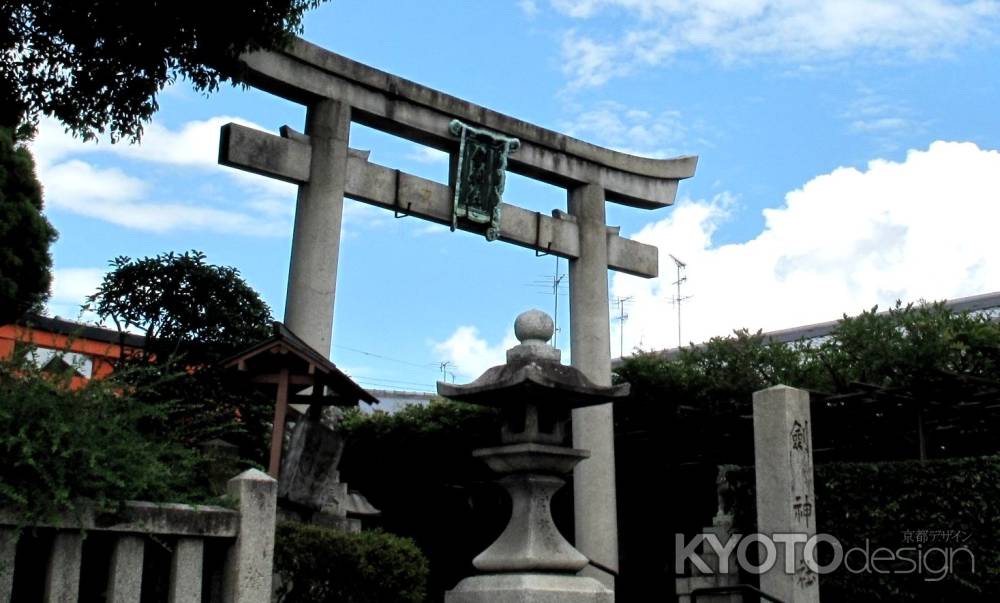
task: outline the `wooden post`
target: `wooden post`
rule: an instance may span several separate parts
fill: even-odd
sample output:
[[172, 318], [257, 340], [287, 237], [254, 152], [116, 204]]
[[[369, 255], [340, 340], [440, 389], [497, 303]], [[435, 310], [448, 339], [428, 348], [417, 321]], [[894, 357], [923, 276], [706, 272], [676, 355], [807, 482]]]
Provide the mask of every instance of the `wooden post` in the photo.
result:
[[277, 396], [273, 424], [268, 475], [275, 479], [279, 478], [280, 467], [288, 402], [289, 380], [289, 368], [282, 368], [280, 373], [277, 390]]

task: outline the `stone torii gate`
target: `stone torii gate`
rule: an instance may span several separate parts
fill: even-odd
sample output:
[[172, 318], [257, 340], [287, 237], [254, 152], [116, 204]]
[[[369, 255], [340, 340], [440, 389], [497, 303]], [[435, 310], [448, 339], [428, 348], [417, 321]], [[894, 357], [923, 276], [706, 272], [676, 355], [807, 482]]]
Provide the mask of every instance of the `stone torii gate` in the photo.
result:
[[[457, 228], [486, 233], [488, 237], [569, 259], [571, 342], [572, 364], [599, 386], [611, 385], [608, 268], [650, 279], [658, 274], [658, 249], [619, 236], [617, 228], [606, 226], [606, 200], [649, 210], [673, 204], [679, 180], [693, 176], [698, 158], [648, 159], [617, 152], [530, 124], [369, 67], [299, 39], [282, 51], [261, 51], [244, 54], [245, 83], [307, 107], [305, 134], [283, 125], [278, 136], [233, 124], [222, 126], [219, 163], [298, 184], [298, 189], [284, 323], [319, 352], [329, 355], [344, 197]], [[574, 447], [592, 450], [592, 458], [581, 463], [574, 472], [576, 545], [593, 563], [586, 572], [613, 588], [618, 561], [613, 425], [611, 404], [574, 410], [573, 423]], [[568, 189], [568, 212], [553, 210], [551, 217], [502, 202], [484, 222], [457, 218], [457, 196], [460, 146], [470, 132], [490, 137], [515, 150], [497, 168], [496, 195], [502, 193], [504, 169]], [[366, 153], [348, 148], [351, 121], [448, 152], [451, 157], [450, 186], [368, 162]]]

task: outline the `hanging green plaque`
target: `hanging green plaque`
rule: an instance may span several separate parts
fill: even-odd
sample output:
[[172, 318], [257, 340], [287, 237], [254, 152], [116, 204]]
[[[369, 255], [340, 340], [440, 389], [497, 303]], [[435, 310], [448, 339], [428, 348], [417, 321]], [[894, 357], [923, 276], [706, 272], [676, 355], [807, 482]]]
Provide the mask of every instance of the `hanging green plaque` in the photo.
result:
[[453, 119], [450, 123], [450, 132], [460, 138], [460, 143], [455, 184], [452, 230], [456, 229], [460, 221], [486, 225], [485, 235], [487, 240], [494, 240], [499, 237], [501, 204], [508, 156], [519, 148], [520, 140], [468, 125]]

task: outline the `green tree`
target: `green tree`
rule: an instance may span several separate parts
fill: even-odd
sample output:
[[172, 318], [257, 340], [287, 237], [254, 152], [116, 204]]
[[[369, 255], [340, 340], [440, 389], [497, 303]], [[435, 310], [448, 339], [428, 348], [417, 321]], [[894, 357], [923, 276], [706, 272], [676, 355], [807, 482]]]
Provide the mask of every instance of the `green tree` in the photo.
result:
[[181, 2], [102, 0], [26, 0], [0, 3], [0, 126], [34, 122], [39, 114], [54, 116], [75, 134], [87, 139], [109, 129], [113, 138], [139, 138], [143, 125], [158, 108], [156, 96], [165, 86], [182, 76], [200, 91], [213, 92], [221, 81], [238, 76], [238, 55], [246, 49], [275, 48], [287, 43], [300, 28], [303, 11], [318, 5], [322, 0], [231, 0], [204, 5]]
[[16, 144], [11, 129], [0, 127], [0, 324], [5, 324], [19, 318], [29, 311], [38, 311], [49, 295], [51, 259], [47, 248], [56, 239], [57, 233], [42, 213], [42, 188], [35, 174], [33, 161], [29, 152]]
[[[898, 304], [883, 313], [876, 307], [852, 317], [845, 316], [829, 336], [818, 341], [783, 344], [767, 341], [763, 335], [739, 331], [727, 338], [715, 338], [701, 346], [686, 348], [670, 359], [656, 353], [629, 358], [617, 371], [620, 379], [631, 383], [633, 404], [616, 413], [619, 433], [635, 432], [654, 433], [666, 426], [678, 426], [670, 439], [677, 454], [712, 453], [719, 462], [745, 462], [753, 443], [746, 419], [752, 415], [752, 392], [781, 383], [814, 392], [817, 438], [836, 438], [837, 453], [869, 460], [894, 453], [912, 456], [913, 449], [899, 444], [914, 437], [920, 404], [951, 406], [995, 397], [1000, 377], [1000, 323], [985, 314], [954, 313], [941, 303], [917, 306]], [[995, 452], [987, 435], [993, 424], [986, 422], [956, 430], [934, 430], [935, 454], [950, 455], [975, 451]], [[691, 427], [712, 423], [725, 444], [710, 449], [697, 444], [701, 434]]]
[[187, 362], [209, 364], [269, 335], [271, 316], [269, 307], [241, 277], [237, 268], [208, 264], [202, 251], [192, 251], [179, 254], [171, 252], [137, 260], [122, 255], [111, 261], [112, 270], [105, 276], [96, 293], [88, 297], [87, 306], [103, 320], [110, 319], [120, 331], [140, 329], [146, 337], [146, 351], [162, 360], [183, 352]]
[[102, 319], [111, 320], [121, 332], [138, 329], [146, 335], [145, 349], [139, 353], [123, 354], [122, 369], [130, 364], [153, 365], [157, 371], [137, 371], [139, 397], [152, 405], [168, 402], [170, 406], [156, 430], [174, 440], [189, 445], [215, 438], [224, 438], [239, 446], [243, 457], [258, 462], [263, 460], [269, 428], [268, 422], [274, 401], [231, 372], [222, 369], [216, 364], [222, 359], [270, 335], [271, 310], [234, 268], [209, 264], [201, 251], [191, 251], [180, 254], [170, 253], [138, 259], [119, 257], [111, 261], [112, 270], [105, 276], [96, 293], [88, 297], [88, 307]]
[[245, 50], [282, 47], [300, 30], [303, 13], [323, 0], [229, 0], [202, 7], [186, 2], [99, 0], [23, 0], [16, 2], [0, 2], [0, 239], [0, 321], [7, 321], [41, 305], [47, 295], [51, 262], [47, 251], [56, 234], [41, 213], [41, 194], [28, 150], [15, 146], [30, 139], [40, 114], [55, 117], [76, 135], [88, 140], [108, 130], [113, 141], [122, 138], [139, 140], [143, 124], [158, 110], [157, 94], [167, 85], [183, 77], [198, 91], [214, 92], [222, 81], [238, 79], [240, 69], [237, 57]]
[[829, 339], [821, 344], [816, 351], [825, 370], [827, 382], [818, 384], [828, 391], [843, 391], [851, 389], [853, 383], [863, 383], [885, 388], [920, 389], [962, 376], [977, 379], [1000, 379], [1000, 324], [986, 314], [954, 313], [941, 303], [917, 306], [898, 304], [881, 314], [877, 307], [853, 317], [844, 317]]

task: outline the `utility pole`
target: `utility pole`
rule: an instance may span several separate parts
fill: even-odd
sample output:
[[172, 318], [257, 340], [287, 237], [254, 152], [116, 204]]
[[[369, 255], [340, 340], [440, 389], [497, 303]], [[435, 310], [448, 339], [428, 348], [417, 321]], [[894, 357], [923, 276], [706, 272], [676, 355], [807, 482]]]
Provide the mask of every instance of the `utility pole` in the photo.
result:
[[555, 277], [554, 275], [552, 283], [554, 302], [554, 310], [553, 317], [554, 325], [552, 341], [552, 347], [559, 348], [558, 342], [559, 330], [559, 286], [566, 275], [559, 273], [559, 257], [556, 255]]
[[439, 365], [442, 375], [442, 381], [447, 383], [447, 375], [449, 371], [447, 369], [448, 365], [453, 363], [449, 361], [442, 361]]
[[677, 279], [673, 284], [676, 285], [676, 295], [674, 299], [677, 309], [677, 328], [678, 348], [682, 347], [681, 322], [681, 302], [688, 299], [692, 296], [682, 297], [681, 292], [681, 285], [687, 280], [687, 276], [683, 276], [682, 271], [686, 269], [687, 265], [672, 254], [668, 254], [670, 258], [675, 262]]
[[633, 300], [632, 295], [627, 297], [616, 297], [615, 300], [619, 307], [619, 315], [617, 319], [620, 323], [620, 350], [619, 357], [623, 357], [624, 333], [624, 326], [628, 316], [625, 312], [625, 304]]

